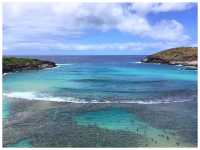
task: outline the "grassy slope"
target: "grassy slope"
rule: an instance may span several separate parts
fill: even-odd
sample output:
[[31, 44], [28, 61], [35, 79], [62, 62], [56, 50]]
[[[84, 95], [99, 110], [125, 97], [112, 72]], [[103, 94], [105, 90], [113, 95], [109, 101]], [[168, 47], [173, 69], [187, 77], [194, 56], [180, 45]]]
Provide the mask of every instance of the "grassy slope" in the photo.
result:
[[165, 60], [174, 61], [193, 61], [197, 60], [197, 47], [180, 47], [178, 48], [174, 48], [170, 49], [160, 52], [154, 54], [149, 56], [149, 57], [158, 58]]
[[36, 65], [42, 62], [38, 61], [40, 60], [33, 59], [23, 58], [9, 57], [3, 57], [3, 66], [12, 65], [28, 65], [26, 64], [32, 65]]
[[24, 58], [8, 57], [3, 57], [3, 73], [19, 71], [23, 70], [40, 69], [54, 67], [57, 65], [54, 62], [46, 61], [36, 59]]

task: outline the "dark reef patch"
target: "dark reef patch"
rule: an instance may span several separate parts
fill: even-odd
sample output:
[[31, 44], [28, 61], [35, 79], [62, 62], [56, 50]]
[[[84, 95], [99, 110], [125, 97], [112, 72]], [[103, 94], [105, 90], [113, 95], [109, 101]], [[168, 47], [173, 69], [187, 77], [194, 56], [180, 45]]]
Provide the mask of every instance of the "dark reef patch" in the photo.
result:
[[[131, 132], [123, 131], [115, 131], [99, 128], [95, 125], [87, 126], [79, 126], [73, 121], [73, 117], [78, 114], [90, 111], [95, 111], [110, 108], [122, 108], [138, 116], [142, 120], [150, 124], [154, 127], [159, 128], [163, 130], [168, 129], [172, 129], [176, 132], [172, 134], [185, 136], [185, 143], [192, 143], [195, 147], [197, 144], [196, 138], [197, 126], [196, 121], [196, 110], [190, 110], [196, 102], [181, 103], [177, 104], [151, 105], [129, 104], [85, 104], [63, 103], [39, 101], [16, 100], [12, 100], [11, 109], [11, 114], [7, 121], [3, 121], [3, 146], [6, 147], [19, 141], [25, 139], [29, 140], [33, 147], [143, 147], [148, 146], [148, 140], [143, 136], [135, 134]], [[184, 115], [175, 111], [178, 107], [181, 112], [185, 110]], [[193, 118], [191, 118], [191, 113], [193, 113]], [[180, 142], [180, 146], [185, 144]]]

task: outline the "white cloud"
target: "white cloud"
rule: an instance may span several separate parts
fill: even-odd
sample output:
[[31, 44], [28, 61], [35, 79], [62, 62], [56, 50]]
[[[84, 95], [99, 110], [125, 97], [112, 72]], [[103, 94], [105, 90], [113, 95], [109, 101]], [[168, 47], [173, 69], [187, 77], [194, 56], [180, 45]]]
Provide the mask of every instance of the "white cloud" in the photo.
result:
[[191, 8], [192, 6], [192, 4], [190, 3], [132, 3], [134, 4], [130, 5], [129, 9], [133, 11], [135, 11], [140, 14], [155, 13], [163, 12], [180, 11], [186, 10]]
[[[84, 34], [87, 34], [87, 30], [95, 29], [101, 32], [106, 32], [114, 29], [119, 31], [124, 32], [144, 38], [148, 38], [159, 41], [166, 42], [179, 42], [188, 41], [190, 37], [185, 32], [184, 25], [176, 20], [161, 20], [154, 23], [150, 23], [147, 16], [149, 13], [153, 13], [173, 11], [180, 11], [191, 8], [191, 5], [187, 3], [141, 3], [127, 4], [113, 3], [111, 4], [107, 3], [102, 4], [96, 3], [46, 3], [42, 4], [32, 3], [4, 3], [3, 8], [4, 44], [7, 48], [12, 47], [9, 45], [18, 44], [18, 46], [23, 46], [21, 42], [26, 42], [30, 41], [34, 46], [33, 42], [38, 43], [45, 48], [46, 41], [51, 41], [53, 37], [64, 38], [76, 38]], [[76, 49], [80, 50], [85, 49], [94, 49], [93, 47], [98, 45], [77, 45], [75, 46], [58, 42], [54, 43], [49, 43], [48, 46], [60, 47], [68, 49]], [[114, 44], [110, 45], [105, 44], [97, 46], [101, 49], [119, 49], [120, 45]], [[125, 49], [124, 47], [131, 49], [133, 47], [138, 50], [135, 44], [121, 44], [123, 45], [121, 49]]]
[[[133, 51], [141, 51], [147, 49], [153, 49], [158, 50], [158, 48], [159, 46], [159, 49], [163, 49], [181, 46], [185, 46], [192, 44], [190, 43], [182, 43], [180, 46], [180, 43], [178, 42], [164, 42], [160, 41], [158, 42], [134, 42], [114, 43], [104, 43], [92, 44], [88, 44], [70, 43], [72, 44], [67, 43], [63, 43], [57, 42], [59, 43], [48, 42], [44, 43], [46, 42], [40, 43], [42, 42], [21, 42], [17, 44], [14, 44], [10, 45], [10, 49], [5, 49], [9, 52], [8, 53], [14, 49], [26, 50], [29, 49], [35, 50], [35, 48], [37, 48], [37, 50], [43, 49], [41, 50], [57, 50], [53, 53], [64, 53], [69, 50], [83, 51], [88, 50], [93, 50], [91, 51], [100, 50], [104, 50], [124, 51], [128, 50]], [[34, 51], [33, 50], [33, 54], [36, 52], [38, 51]]]
[[149, 32], [151, 30], [151, 26], [150, 25], [146, 19], [140, 16], [136, 15], [130, 15], [132, 16], [123, 19], [123, 21], [122, 21], [118, 24], [117, 24], [116, 28], [123, 32], [128, 32], [132, 34], [143, 35], [146, 33], [144, 32]]
[[144, 35], [146, 34], [152, 38], [152, 39], [168, 41], [183, 41], [187, 41], [191, 38], [189, 36], [184, 33], [184, 26], [180, 23], [175, 20], [162, 20], [162, 21], [158, 23], [153, 26], [152, 27], [148, 32], [144, 33]]

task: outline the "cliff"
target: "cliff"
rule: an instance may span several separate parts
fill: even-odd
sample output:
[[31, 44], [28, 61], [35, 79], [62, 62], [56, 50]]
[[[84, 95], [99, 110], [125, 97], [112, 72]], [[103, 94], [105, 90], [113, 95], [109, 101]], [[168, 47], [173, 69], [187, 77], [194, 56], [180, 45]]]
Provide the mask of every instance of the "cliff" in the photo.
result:
[[157, 63], [177, 65], [183, 65], [185, 66], [197, 68], [197, 55], [198, 51], [197, 47], [180, 47], [178, 48], [174, 48], [162, 51], [146, 57], [142, 60], [142, 62], [149, 63]]
[[35, 59], [24, 58], [8, 57], [3, 57], [3, 73], [12, 72], [27, 70], [35, 70], [54, 67], [57, 65], [53, 62], [47, 61]]

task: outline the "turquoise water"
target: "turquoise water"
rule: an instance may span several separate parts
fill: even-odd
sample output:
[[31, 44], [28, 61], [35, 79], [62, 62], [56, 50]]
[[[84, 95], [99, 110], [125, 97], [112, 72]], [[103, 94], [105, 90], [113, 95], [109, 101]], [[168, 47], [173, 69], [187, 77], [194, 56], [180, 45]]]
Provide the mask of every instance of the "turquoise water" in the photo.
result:
[[167, 146], [176, 146], [176, 143], [181, 141], [177, 137], [171, 134], [170, 135], [170, 130], [168, 133], [162, 129], [160, 129], [153, 127], [149, 124], [143, 121], [132, 113], [129, 112], [124, 109], [116, 108], [110, 108], [108, 109], [107, 109], [96, 111], [87, 112], [82, 114], [77, 115], [74, 120], [78, 125], [87, 126], [97, 126], [97, 127], [111, 130], [116, 131], [118, 130], [123, 131], [128, 131], [128, 132], [143, 136], [147, 138], [146, 144], [150, 146], [155, 146], [155, 142], [156, 140], [156, 145]]
[[29, 140], [25, 139], [24, 140], [20, 140], [18, 143], [14, 144], [7, 145], [9, 146], [7, 147], [11, 147], [22, 148], [31, 148], [32, 146]]
[[109, 108], [111, 109], [107, 109], [94, 112], [89, 112], [82, 114], [79, 115], [75, 117], [75, 121], [78, 123], [76, 124], [88, 126], [89, 125], [95, 125], [99, 127], [108, 129], [113, 130], [118, 130], [129, 131], [134, 132], [134, 133], [143, 135], [144, 134], [155, 134], [156, 132], [159, 133], [159, 130], [156, 129], [151, 127], [146, 123], [141, 121], [138, 117], [133, 114], [128, 112], [123, 109], [115, 108]]
[[3, 101], [3, 119], [7, 119], [8, 118], [10, 113], [9, 110], [10, 110], [9, 106], [9, 102], [5, 99]]
[[[3, 76], [3, 114], [4, 122], [8, 120], [9, 125], [9, 118], [15, 119], [15, 115], [19, 110], [19, 115], [20, 119], [21, 111], [20, 104], [15, 104], [15, 100], [32, 101], [45, 101], [62, 102], [64, 107], [65, 102], [94, 104], [91, 110], [81, 109], [81, 113], [78, 112], [72, 115], [68, 114], [75, 123], [75, 125], [82, 127], [95, 126], [101, 129], [106, 129], [112, 131], [112, 136], [117, 131], [127, 132], [134, 135], [136, 134], [148, 139], [143, 142], [150, 146], [178, 146], [180, 143], [185, 146], [192, 146], [196, 145], [197, 137], [197, 72], [196, 70], [188, 70], [184, 67], [168, 65], [154, 64], [148, 64], [138, 63], [142, 56], [61, 56], [53, 57], [41, 56], [40, 59], [51, 60], [57, 62], [57, 67], [43, 70], [27, 71], [12, 73]], [[11, 145], [15, 147], [29, 147], [33, 141], [36, 146], [40, 146], [40, 141], [37, 141], [34, 137], [41, 137], [32, 129], [39, 130], [42, 124], [46, 133], [41, 135], [42, 142], [51, 145], [53, 137], [49, 137], [49, 141], [43, 139], [48, 139], [49, 134], [57, 139], [56, 130], [54, 136], [52, 124], [56, 119], [61, 118], [60, 123], [56, 122], [56, 127], [59, 127], [58, 130], [65, 130], [59, 125], [66, 119], [66, 115], [60, 116], [56, 114], [63, 114], [59, 108], [55, 110], [56, 113], [49, 117], [41, 109], [47, 109], [46, 104], [32, 106], [34, 111], [40, 113], [40, 117], [39, 124], [34, 124], [38, 117], [33, 116], [27, 122], [33, 125], [27, 132], [19, 132], [26, 137], [29, 137], [28, 131], [35, 133], [31, 142], [23, 139]], [[103, 109], [97, 108], [101, 104], [109, 105], [116, 104], [120, 107], [122, 103], [128, 106], [120, 109], [111, 107]], [[70, 127], [63, 137], [72, 136]], [[28, 105], [22, 110], [30, 114], [34, 112], [31, 110], [25, 109]], [[22, 117], [29, 119], [25, 112]], [[20, 126], [17, 131], [22, 131], [27, 129], [21, 130]], [[32, 128], [38, 126], [38, 129]], [[17, 105], [18, 109], [14, 109]], [[87, 133], [83, 134], [87, 137]], [[14, 123], [13, 128], [16, 128]], [[14, 138], [11, 135], [10, 139]], [[18, 124], [24, 123], [23, 121]]]
[[111, 58], [112, 61], [104, 61], [102, 57], [102, 62], [96, 61], [90, 62], [87, 57], [84, 61], [79, 62], [79, 58], [76, 62], [67, 63], [57, 66], [56, 68], [37, 71], [28, 71], [9, 74], [3, 77], [3, 92], [6, 97], [30, 99], [59, 101], [80, 102], [113, 102], [154, 103], [158, 103], [176, 101], [186, 101], [191, 100], [192, 97], [196, 95], [197, 85], [197, 71], [193, 70], [185, 70], [184, 67], [171, 66], [167, 65], [149, 64], [138, 64], [136, 60], [126, 59], [121, 62], [119, 58]]

